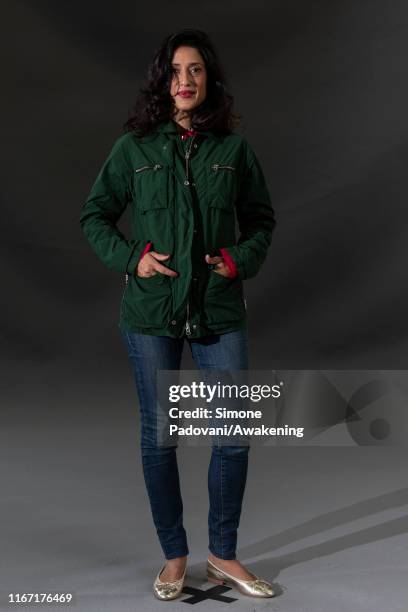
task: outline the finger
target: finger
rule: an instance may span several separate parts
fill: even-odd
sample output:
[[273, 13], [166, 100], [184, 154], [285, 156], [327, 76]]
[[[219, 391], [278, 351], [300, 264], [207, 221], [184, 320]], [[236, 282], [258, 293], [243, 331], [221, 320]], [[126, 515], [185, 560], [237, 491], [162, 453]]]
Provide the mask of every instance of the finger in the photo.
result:
[[223, 261], [223, 258], [220, 256], [215, 256], [211, 257], [208, 255], [207, 254], [205, 258], [208, 264], [209, 263], [218, 263]]
[[167, 258], [170, 257], [170, 254], [162, 254], [154, 251], [150, 251], [149, 254], [150, 254], [155, 258], [159, 260], [162, 260]]
[[159, 264], [157, 264], [154, 269], [159, 272], [166, 275], [173, 276], [178, 276], [178, 273], [175, 271], [163, 265]]

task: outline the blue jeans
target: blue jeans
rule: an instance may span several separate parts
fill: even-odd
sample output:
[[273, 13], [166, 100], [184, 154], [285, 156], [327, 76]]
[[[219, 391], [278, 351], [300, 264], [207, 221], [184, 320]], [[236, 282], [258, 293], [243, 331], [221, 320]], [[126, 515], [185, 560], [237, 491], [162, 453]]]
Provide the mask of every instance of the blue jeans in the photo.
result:
[[[157, 445], [155, 425], [156, 413], [156, 373], [158, 369], [179, 370], [185, 338], [174, 338], [141, 334], [121, 331], [132, 366], [139, 400], [141, 415], [141, 449], [143, 472], [154, 523], [166, 560], [189, 554], [186, 534], [183, 524], [183, 509], [176, 453], [177, 445], [164, 447]], [[209, 510], [208, 516], [209, 550], [216, 556], [223, 559], [236, 559], [237, 531], [240, 519], [241, 509], [247, 474], [249, 445], [241, 446], [215, 445], [213, 442], [208, 474]], [[247, 333], [245, 329], [188, 341], [193, 359], [199, 369], [215, 369], [248, 370], [248, 348]]]

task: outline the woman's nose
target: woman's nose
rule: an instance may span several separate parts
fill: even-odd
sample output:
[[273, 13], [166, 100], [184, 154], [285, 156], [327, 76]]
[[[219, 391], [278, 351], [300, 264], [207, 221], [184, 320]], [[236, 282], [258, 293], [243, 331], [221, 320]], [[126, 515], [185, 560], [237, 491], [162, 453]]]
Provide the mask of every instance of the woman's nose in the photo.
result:
[[181, 74], [180, 77], [180, 85], [183, 86], [189, 86], [192, 84], [193, 80], [191, 77], [190, 73], [187, 71], [186, 72]]

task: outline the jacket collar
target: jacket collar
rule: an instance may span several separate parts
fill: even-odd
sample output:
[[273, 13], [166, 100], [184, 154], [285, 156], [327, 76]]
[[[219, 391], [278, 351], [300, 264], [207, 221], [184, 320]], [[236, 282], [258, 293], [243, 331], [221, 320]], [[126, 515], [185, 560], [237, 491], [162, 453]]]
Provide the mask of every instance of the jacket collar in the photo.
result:
[[[157, 131], [171, 135], [182, 134], [185, 130], [178, 124], [172, 119], [170, 119], [160, 124], [156, 127]], [[201, 130], [196, 130], [198, 134], [206, 137], [213, 138], [217, 138], [216, 134], [210, 130], [203, 130], [199, 129]]]

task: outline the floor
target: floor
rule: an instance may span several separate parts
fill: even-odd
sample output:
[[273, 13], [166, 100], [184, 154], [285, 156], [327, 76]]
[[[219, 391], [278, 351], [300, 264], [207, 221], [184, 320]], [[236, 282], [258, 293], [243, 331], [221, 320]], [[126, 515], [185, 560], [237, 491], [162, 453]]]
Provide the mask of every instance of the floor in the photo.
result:
[[[210, 448], [179, 448], [179, 462], [184, 504], [185, 523], [190, 549], [188, 576], [184, 596], [173, 602], [155, 601], [150, 587], [163, 560], [150, 515], [139, 458], [138, 421], [130, 385], [97, 391], [87, 386], [64, 388], [51, 378], [44, 378], [42, 393], [28, 384], [21, 387], [18, 400], [11, 394], [6, 401], [0, 441], [2, 496], [2, 510], [0, 610], [18, 609], [15, 604], [9, 604], [9, 593], [73, 593], [73, 601], [67, 606], [46, 604], [45, 610], [75, 609], [84, 612], [117, 612], [170, 610], [205, 610], [299, 612], [406, 612], [408, 596], [408, 449], [401, 447], [314, 446], [306, 447], [251, 448], [248, 478], [239, 533], [238, 557], [255, 573], [273, 582], [278, 595], [270, 599], [254, 599], [240, 595], [237, 591], [208, 583], [205, 578], [207, 506], [206, 473]], [[20, 609], [39, 609], [38, 605], [24, 604]]]

